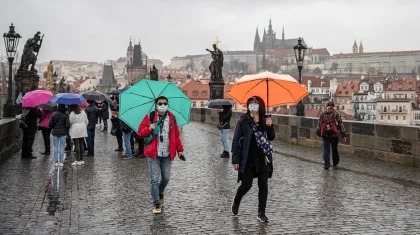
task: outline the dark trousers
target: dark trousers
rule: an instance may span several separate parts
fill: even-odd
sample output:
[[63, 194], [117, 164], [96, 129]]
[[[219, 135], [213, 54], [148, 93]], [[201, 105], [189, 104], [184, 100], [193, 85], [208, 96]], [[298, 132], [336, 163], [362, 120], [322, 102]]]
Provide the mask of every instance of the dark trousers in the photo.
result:
[[42, 134], [44, 142], [45, 151], [43, 152], [50, 152], [50, 143], [51, 145], [50, 137], [52, 129], [50, 128], [48, 128], [42, 127]]
[[88, 153], [89, 155], [93, 155], [94, 153], [94, 146], [95, 132], [95, 128], [91, 129], [87, 129], [87, 135], [88, 133], [87, 141]]
[[108, 119], [103, 118], [102, 121], [103, 119], [104, 127], [103, 125], [105, 131], [106, 129], [107, 131], [108, 125]]
[[122, 132], [121, 133], [117, 133], [116, 136], [118, 145], [118, 149], [123, 149], [123, 145]]
[[24, 158], [26, 157], [30, 157], [34, 156], [32, 154], [33, 151], [32, 148], [34, 141], [36, 132], [30, 132], [26, 130], [23, 130], [23, 134], [22, 151], [22, 155], [20, 155]]
[[88, 150], [87, 145], [86, 138], [84, 138], [83, 141], [84, 151], [87, 151]]
[[325, 166], [330, 166], [330, 147], [332, 150], [333, 165], [335, 166], [337, 165], [339, 161], [338, 144], [338, 137], [323, 137], [324, 151], [324, 156], [323, 154], [324, 162]]
[[68, 151], [71, 151], [72, 145], [72, 141], [70, 136], [68, 132], [66, 140], [66, 148], [64, 148]]
[[82, 161], [83, 159], [84, 149], [84, 145], [85, 143], [84, 138], [75, 138], [77, 139], [73, 139], [73, 141], [75, 145], [75, 152], [77, 161]]
[[[258, 210], [259, 213], [265, 213], [265, 210], [267, 202], [268, 188], [268, 184], [269, 172], [265, 171], [260, 171], [257, 176], [258, 180], [258, 185], [259, 189], [258, 198], [259, 201]], [[241, 184], [238, 189], [235, 198], [235, 202], [240, 203], [240, 202], [245, 194], [251, 189], [253, 182], [254, 177], [256, 173], [254, 167], [246, 167], [244, 172], [242, 173], [241, 178]]]
[[144, 139], [142, 138], [140, 139], [136, 139], [136, 143], [137, 142], [139, 146], [138, 151], [139, 149], [138, 154], [143, 154], [144, 150]]

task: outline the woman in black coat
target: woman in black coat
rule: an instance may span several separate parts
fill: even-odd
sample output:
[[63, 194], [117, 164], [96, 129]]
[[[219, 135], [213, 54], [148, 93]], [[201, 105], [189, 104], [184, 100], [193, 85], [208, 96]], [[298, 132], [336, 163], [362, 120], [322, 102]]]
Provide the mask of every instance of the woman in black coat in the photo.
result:
[[272, 152], [272, 147], [268, 142], [267, 145], [258, 144], [257, 140], [261, 141], [263, 140], [255, 135], [264, 136], [267, 140], [272, 141], [275, 137], [275, 133], [272, 124], [272, 120], [266, 117], [265, 102], [259, 97], [255, 96], [247, 100], [247, 113], [241, 116], [236, 127], [232, 143], [232, 163], [235, 170], [238, 171], [238, 181], [241, 181], [241, 184], [237, 191], [232, 204], [232, 213], [237, 216], [240, 203], [244, 195], [251, 189], [254, 178], [258, 178], [259, 195], [258, 193], [259, 206], [257, 219], [263, 222], [269, 221], [265, 214], [268, 190], [268, 178], [270, 178], [273, 170], [272, 163], [272, 158], [271, 151], [268, 155], [263, 153], [263, 145], [265, 150], [270, 149]]

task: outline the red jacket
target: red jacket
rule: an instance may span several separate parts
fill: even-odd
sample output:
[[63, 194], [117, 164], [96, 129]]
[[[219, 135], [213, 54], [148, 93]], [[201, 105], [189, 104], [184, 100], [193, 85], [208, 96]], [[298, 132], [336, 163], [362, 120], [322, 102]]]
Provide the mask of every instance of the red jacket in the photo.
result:
[[[179, 129], [177, 123], [173, 114], [168, 111], [169, 119], [169, 139], [170, 157], [172, 162], [175, 158], [177, 153], [184, 151], [180, 137]], [[157, 158], [158, 146], [157, 138], [154, 138], [150, 144], [144, 147], [144, 155], [148, 157]], [[149, 117], [148, 113], [143, 119], [138, 129], [138, 135], [144, 137], [150, 136], [151, 132], [149, 129], [150, 124]], [[154, 119], [152, 123], [156, 123], [159, 117], [159, 116], [156, 110], [155, 111]]]

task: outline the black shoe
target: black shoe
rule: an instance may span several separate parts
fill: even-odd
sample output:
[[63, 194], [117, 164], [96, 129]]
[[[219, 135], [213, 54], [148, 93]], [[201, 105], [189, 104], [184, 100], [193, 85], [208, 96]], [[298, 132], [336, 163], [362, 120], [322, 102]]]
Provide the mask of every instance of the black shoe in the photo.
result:
[[230, 158], [230, 156], [229, 152], [226, 151], [225, 150], [221, 156], [221, 158]]
[[235, 196], [232, 202], [231, 209], [232, 213], [236, 216], [238, 213], [240, 203], [236, 202], [235, 199], [236, 196]]
[[327, 170], [331, 167], [329, 165], [325, 165], [324, 168], [326, 170]]
[[35, 159], [38, 157], [34, 156], [22, 156], [22, 158], [27, 159]]
[[265, 223], [269, 221], [265, 214], [266, 213], [259, 213], [257, 217], [257, 218], [260, 222]]
[[338, 159], [337, 162], [333, 163], [333, 166], [336, 167], [338, 165], [339, 161]]
[[138, 158], [144, 158], [146, 157], [142, 154], [136, 154], [135, 157]]
[[122, 152], [124, 150], [121, 148], [117, 148], [119, 149], [115, 149], [115, 151]]

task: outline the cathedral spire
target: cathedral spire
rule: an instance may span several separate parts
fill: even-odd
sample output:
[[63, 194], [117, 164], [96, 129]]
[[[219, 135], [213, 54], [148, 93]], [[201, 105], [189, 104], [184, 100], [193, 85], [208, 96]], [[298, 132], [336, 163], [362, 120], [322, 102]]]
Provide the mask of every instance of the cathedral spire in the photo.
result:
[[356, 39], [355, 39], [353, 47], [353, 53], [359, 53], [358, 46], [356, 42]]
[[282, 32], [282, 39], [284, 42], [285, 38], [284, 27], [283, 25]]
[[266, 30], [264, 26], [264, 35], [266, 35]]
[[362, 41], [360, 41], [359, 52], [360, 53], [364, 53], [364, 49], [362, 43]]
[[128, 45], [127, 51], [132, 51], [133, 49], [132, 40], [130, 35], [129, 47]]
[[258, 26], [256, 29], [256, 32], [254, 42], [254, 52], [259, 52], [260, 50], [260, 38], [258, 30]]
[[271, 17], [270, 16], [269, 25], [268, 34], [273, 34], [272, 25], [271, 21]]

